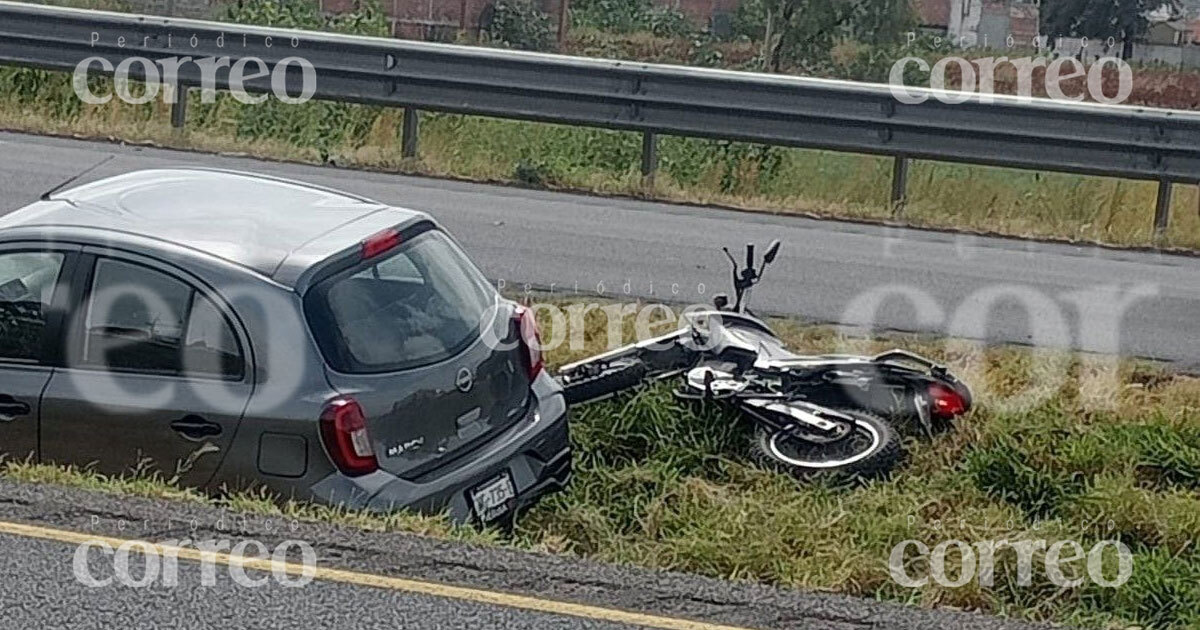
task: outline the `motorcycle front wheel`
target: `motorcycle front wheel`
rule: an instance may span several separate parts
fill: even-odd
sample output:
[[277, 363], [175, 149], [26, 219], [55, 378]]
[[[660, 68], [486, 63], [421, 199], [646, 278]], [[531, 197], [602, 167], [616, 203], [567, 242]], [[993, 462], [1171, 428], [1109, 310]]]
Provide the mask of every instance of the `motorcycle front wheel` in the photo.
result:
[[876, 415], [858, 410], [836, 409], [840, 413], [855, 418], [855, 428], [842, 439], [831, 443], [819, 444], [791, 436], [783, 431], [771, 432], [761, 427], [756, 428], [752, 446], [755, 456], [763, 463], [798, 476], [807, 476], [815, 473], [830, 472], [862, 477], [874, 477], [886, 474], [902, 459], [903, 453], [899, 436], [886, 421]]

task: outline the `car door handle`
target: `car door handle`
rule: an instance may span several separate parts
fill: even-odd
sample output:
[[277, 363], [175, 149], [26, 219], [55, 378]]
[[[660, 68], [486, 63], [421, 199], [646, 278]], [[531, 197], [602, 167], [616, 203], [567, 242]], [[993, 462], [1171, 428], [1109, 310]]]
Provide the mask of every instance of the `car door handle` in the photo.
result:
[[186, 438], [195, 441], [201, 440], [205, 438], [218, 436], [222, 433], [222, 429], [221, 425], [214, 423], [197, 416], [190, 415], [175, 421], [171, 422], [170, 427], [177, 432]]
[[0, 422], [12, 422], [19, 416], [28, 415], [31, 411], [31, 405], [17, 400], [10, 395], [0, 395]]

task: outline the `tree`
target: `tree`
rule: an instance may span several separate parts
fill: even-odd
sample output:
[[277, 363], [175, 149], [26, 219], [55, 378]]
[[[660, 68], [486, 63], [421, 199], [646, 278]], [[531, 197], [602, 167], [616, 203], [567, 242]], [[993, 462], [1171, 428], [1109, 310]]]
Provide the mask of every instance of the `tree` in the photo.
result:
[[750, 24], [749, 28], [742, 27], [743, 33], [762, 41], [762, 58], [764, 67], [773, 72], [779, 72], [785, 63], [802, 63], [825, 60], [835, 43], [846, 38], [877, 45], [890, 45], [899, 42], [914, 23], [908, 0], [760, 0], [754, 3], [746, 2], [739, 9], [739, 17]]
[[1042, 31], [1053, 40], [1059, 35], [1105, 39], [1113, 37], [1122, 44], [1121, 59], [1132, 58], [1134, 42], [1146, 32], [1150, 24], [1149, 16], [1152, 12], [1160, 14], [1164, 19], [1177, 19], [1184, 14], [1179, 0], [1046, 0], [1042, 6]]
[[764, 0], [763, 5], [765, 22], [762, 49], [762, 58], [765, 68], [772, 72], [780, 72], [785, 55], [794, 59], [811, 59], [816, 53], [828, 50], [833, 44], [834, 33], [842, 24], [843, 19], [832, 3], [821, 0]]
[[549, 16], [538, 9], [531, 0], [498, 0], [492, 5], [490, 19], [486, 19], [488, 24], [485, 30], [487, 39], [494, 44], [517, 49], [541, 51], [552, 49], [554, 39]]

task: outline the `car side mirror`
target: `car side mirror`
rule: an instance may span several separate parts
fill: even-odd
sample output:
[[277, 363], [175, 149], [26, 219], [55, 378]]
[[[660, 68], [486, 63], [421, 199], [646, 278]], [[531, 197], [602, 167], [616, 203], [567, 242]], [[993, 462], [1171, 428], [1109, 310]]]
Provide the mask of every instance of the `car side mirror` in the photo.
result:
[[771, 242], [764, 256], [764, 264], [771, 264], [775, 259], [782, 243], [777, 239]]

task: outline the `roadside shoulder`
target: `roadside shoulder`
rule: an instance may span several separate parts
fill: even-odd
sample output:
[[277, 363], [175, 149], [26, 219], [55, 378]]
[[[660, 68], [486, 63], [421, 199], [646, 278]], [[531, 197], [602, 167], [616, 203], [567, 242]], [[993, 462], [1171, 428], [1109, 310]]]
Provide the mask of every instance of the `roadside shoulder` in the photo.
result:
[[569, 557], [471, 545], [407, 534], [371, 531], [323, 523], [295, 521], [195, 503], [117, 495], [89, 490], [0, 479], [0, 520], [101, 536], [157, 542], [187, 538], [194, 540], [256, 540], [270, 547], [287, 540], [302, 540], [312, 545], [323, 568], [423, 581], [643, 613], [752, 628], [848, 629], [853, 628], [957, 628], [1011, 630], [1040, 627], [981, 615], [947, 610], [927, 610], [834, 594], [812, 593], [668, 572], [602, 564]]

